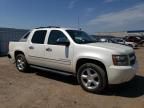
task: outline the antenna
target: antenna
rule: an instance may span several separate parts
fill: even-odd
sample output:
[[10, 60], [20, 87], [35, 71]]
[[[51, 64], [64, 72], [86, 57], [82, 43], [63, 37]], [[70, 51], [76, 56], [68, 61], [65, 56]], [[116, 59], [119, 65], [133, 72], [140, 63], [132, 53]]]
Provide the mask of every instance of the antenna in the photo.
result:
[[78, 30], [82, 30], [80, 26], [80, 19], [78, 15], [78, 20], [77, 24], [78, 22], [77, 26]]
[[78, 17], [78, 23], [77, 21], [78, 25], [77, 24], [79, 30], [80, 27], [79, 16]]

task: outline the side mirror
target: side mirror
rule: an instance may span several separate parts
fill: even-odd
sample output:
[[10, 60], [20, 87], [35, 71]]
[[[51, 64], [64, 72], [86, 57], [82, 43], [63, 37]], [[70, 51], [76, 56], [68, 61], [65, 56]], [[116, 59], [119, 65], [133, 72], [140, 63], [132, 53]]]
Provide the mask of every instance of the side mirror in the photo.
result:
[[59, 45], [69, 46], [70, 44], [70, 42], [57, 42], [58, 46]]

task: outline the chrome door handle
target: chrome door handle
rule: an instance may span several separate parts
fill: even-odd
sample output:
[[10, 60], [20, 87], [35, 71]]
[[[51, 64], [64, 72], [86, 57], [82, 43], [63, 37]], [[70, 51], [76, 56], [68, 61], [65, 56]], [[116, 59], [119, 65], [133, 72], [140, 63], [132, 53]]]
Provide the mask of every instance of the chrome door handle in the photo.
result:
[[34, 49], [34, 47], [33, 46], [29, 46], [29, 49]]
[[50, 48], [46, 48], [46, 52], [47, 51], [51, 52], [53, 50]]

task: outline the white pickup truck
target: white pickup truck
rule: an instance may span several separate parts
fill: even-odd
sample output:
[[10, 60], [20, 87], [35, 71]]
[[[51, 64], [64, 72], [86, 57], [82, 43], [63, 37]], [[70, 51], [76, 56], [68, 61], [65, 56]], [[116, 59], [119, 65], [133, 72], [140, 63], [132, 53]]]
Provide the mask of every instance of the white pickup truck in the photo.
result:
[[137, 66], [136, 57], [133, 49], [129, 47], [117, 44], [109, 43], [98, 43], [94, 42], [92, 38], [88, 36], [85, 32], [78, 30], [69, 28], [49, 27], [41, 28], [37, 28], [32, 30], [22, 37], [22, 39], [18, 42], [9, 42], [9, 52], [8, 56], [11, 61], [16, 64], [17, 69], [20, 71], [27, 71], [31, 67], [41, 69], [45, 69], [49, 71], [56, 72], [61, 72], [70, 73], [73, 75], [75, 75], [79, 83], [84, 90], [91, 92], [99, 92], [103, 91], [108, 84], [118, 84], [126, 82], [132, 79], [135, 75], [137, 70]]

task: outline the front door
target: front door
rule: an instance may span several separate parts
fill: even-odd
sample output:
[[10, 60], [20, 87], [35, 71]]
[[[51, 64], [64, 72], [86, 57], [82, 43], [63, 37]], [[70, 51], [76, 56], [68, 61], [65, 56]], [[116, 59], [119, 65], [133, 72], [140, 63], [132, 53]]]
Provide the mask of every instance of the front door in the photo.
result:
[[73, 50], [73, 46], [70, 44], [69, 46], [63, 45], [58, 44], [57, 41], [62, 40], [60, 41], [68, 42], [69, 42], [69, 41], [65, 34], [61, 31], [57, 30], [52, 30], [50, 33], [48, 40], [48, 44], [46, 45], [45, 46], [45, 57], [47, 61], [47, 66], [54, 69], [67, 71], [71, 72], [72, 70], [72, 64]]

